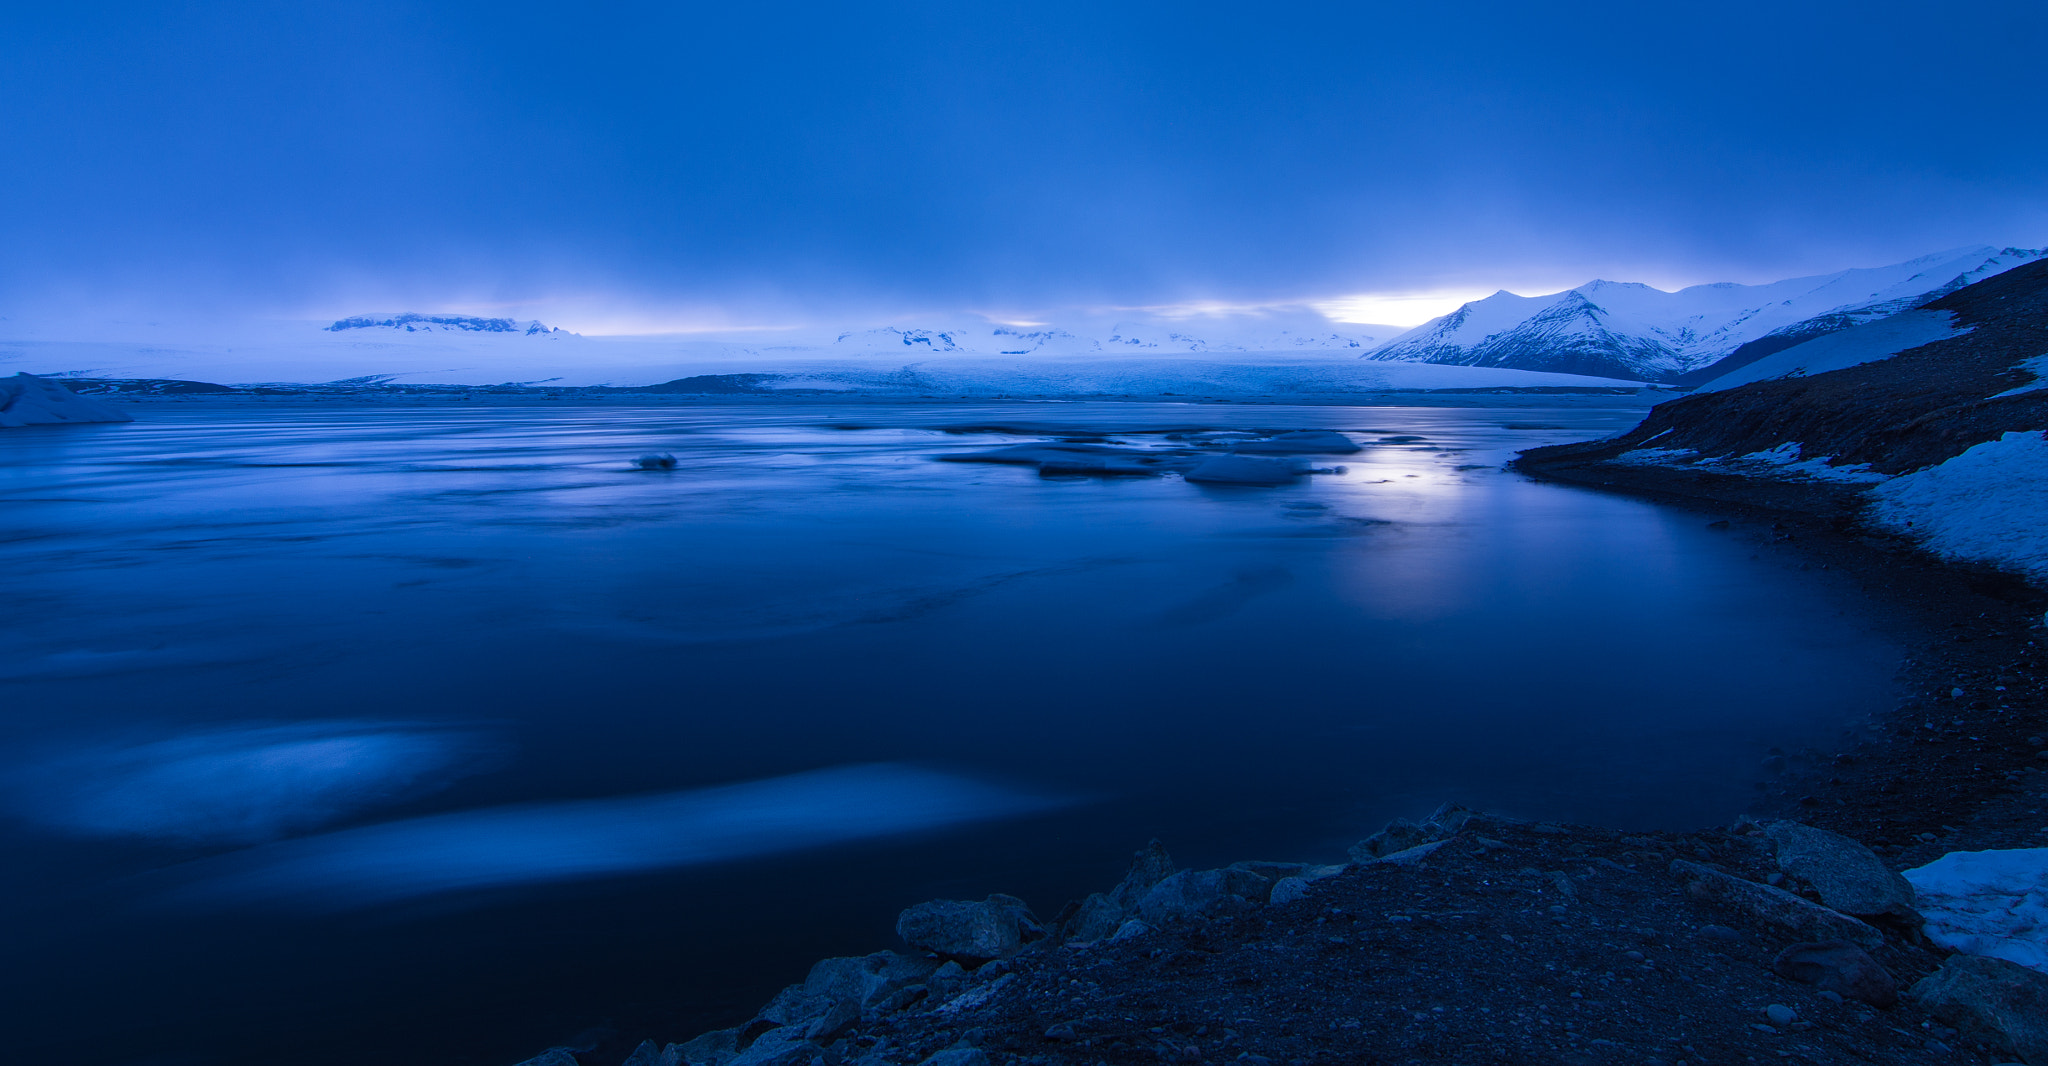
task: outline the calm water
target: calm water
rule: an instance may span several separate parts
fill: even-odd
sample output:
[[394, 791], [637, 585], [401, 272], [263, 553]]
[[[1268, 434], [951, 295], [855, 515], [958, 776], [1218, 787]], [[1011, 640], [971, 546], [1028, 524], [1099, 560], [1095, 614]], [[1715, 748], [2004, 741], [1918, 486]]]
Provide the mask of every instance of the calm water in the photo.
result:
[[[1116, 879], [1129, 850], [1158, 835], [1189, 865], [1252, 857], [1332, 859], [1383, 821], [1453, 800], [1529, 816], [1672, 828], [1728, 820], [1749, 802], [1764, 749], [1818, 743], [1885, 703], [1895, 656], [1848, 592], [1696, 514], [1526, 480], [1498, 468], [1518, 448], [1617, 431], [1639, 411], [1042, 404], [993, 407], [144, 409], [146, 422], [0, 432], [0, 849], [6, 926], [0, 1012], [17, 1055], [75, 1062], [507, 1063], [590, 1030], [676, 1040], [743, 1015], [818, 956], [887, 947], [896, 909], [923, 898], [1016, 892], [1045, 912]], [[1368, 447], [1333, 472], [1279, 488], [1206, 488], [1178, 480], [1064, 480], [935, 457], [1039, 437], [956, 428], [997, 424], [1152, 441], [1174, 428], [1342, 429]], [[629, 469], [647, 451], [677, 456], [672, 473]]]

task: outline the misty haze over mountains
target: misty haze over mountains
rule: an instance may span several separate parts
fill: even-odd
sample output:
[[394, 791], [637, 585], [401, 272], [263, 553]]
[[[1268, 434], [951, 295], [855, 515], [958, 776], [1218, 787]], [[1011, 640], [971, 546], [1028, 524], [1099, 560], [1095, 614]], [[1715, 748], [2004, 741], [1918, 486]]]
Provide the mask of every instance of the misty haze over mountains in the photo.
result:
[[[2044, 250], [1982, 246], [1939, 253], [1884, 267], [1860, 268], [1760, 285], [1704, 284], [1667, 292], [1639, 283], [1600, 280], [1538, 297], [1499, 292], [1413, 328], [1337, 322], [1306, 308], [1191, 315], [1133, 311], [1046, 323], [1012, 324], [964, 314], [851, 330], [754, 330], [715, 334], [588, 337], [539, 321], [449, 313], [387, 312], [355, 315], [325, 324], [280, 322], [222, 344], [182, 335], [174, 328], [148, 341], [92, 341], [0, 334], [0, 367], [42, 374], [230, 381], [332, 381], [374, 375], [424, 382], [483, 384], [517, 380], [640, 386], [690, 374], [918, 365], [927, 371], [968, 363], [990, 382], [1027, 365], [1160, 360], [1205, 363], [1345, 362], [1435, 364], [1446, 370], [1426, 379], [1439, 388], [1465, 381], [1453, 367], [1492, 369], [1494, 375], [1466, 375], [1474, 387], [1498, 386], [1502, 370], [1600, 379], [1696, 384], [1807, 340], [1897, 313], [2044, 255]], [[1321, 377], [1332, 382], [1347, 372], [1333, 369]]]

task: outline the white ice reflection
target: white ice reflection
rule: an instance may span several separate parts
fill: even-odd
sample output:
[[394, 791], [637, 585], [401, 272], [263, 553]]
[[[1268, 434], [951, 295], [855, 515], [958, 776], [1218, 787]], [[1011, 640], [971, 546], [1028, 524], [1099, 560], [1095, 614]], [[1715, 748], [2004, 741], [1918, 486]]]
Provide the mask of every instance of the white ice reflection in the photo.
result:
[[476, 767], [493, 746], [485, 735], [467, 730], [377, 722], [326, 721], [221, 729], [148, 742], [86, 746], [48, 754], [6, 775], [15, 814], [46, 828], [73, 835], [154, 838], [180, 843], [249, 844], [317, 828], [363, 809], [415, 796]]
[[274, 903], [322, 909], [347, 909], [454, 891], [564, 881], [732, 860], [1023, 815], [1065, 805], [1063, 800], [951, 774], [890, 763], [827, 769], [733, 785], [647, 796], [511, 806], [412, 819], [293, 840], [202, 863], [195, 880], [178, 894], [184, 902], [221, 906]]

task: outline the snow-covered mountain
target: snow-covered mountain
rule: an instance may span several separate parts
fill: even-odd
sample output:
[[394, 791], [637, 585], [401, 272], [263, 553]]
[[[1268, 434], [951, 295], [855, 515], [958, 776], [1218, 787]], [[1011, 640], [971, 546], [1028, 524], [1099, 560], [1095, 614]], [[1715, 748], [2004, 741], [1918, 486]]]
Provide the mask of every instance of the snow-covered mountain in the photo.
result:
[[516, 334], [529, 336], [544, 335], [564, 335], [566, 331], [549, 327], [538, 321], [518, 321], [507, 318], [490, 318], [460, 315], [429, 315], [414, 313], [355, 315], [338, 321], [324, 328], [330, 332], [383, 329], [397, 330], [405, 332], [451, 332]]
[[2048, 250], [1981, 246], [1936, 254], [1885, 267], [1857, 269], [1760, 285], [1705, 284], [1667, 293], [1644, 284], [1597, 281], [1564, 292], [1530, 298], [1502, 291], [1419, 326], [1364, 354], [1371, 360], [1445, 363], [1664, 381], [1678, 380], [1737, 356], [1737, 365], [1824, 334], [1897, 313], [2043, 256]]

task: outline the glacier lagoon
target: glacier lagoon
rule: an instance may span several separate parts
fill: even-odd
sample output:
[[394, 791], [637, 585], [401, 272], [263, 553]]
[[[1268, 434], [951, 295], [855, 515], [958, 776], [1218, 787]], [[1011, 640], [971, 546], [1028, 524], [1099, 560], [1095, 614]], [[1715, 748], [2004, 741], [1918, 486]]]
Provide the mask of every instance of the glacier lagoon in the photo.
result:
[[[1626, 429], [1640, 407], [1378, 408], [1126, 404], [395, 407], [339, 403], [291, 407], [160, 405], [134, 423], [0, 433], [0, 800], [0, 897], [16, 916], [3, 995], [18, 1050], [93, 1062], [505, 1062], [602, 1026], [670, 1040], [736, 1020], [819, 957], [884, 948], [897, 909], [922, 899], [1017, 892], [1043, 911], [1115, 880], [1130, 850], [1156, 835], [1192, 866], [1256, 856], [1332, 860], [1382, 822], [1450, 800], [1531, 817], [1665, 828], [1727, 821], [1752, 797], [1766, 751], [1824, 743], [1889, 703], [1897, 654], [1846, 583], [1698, 514], [1528, 480], [1499, 468], [1515, 450]], [[1030, 468], [937, 461], [1060, 435], [1165, 447], [1169, 433], [1334, 429], [1363, 446], [1289, 485], [1236, 488], [1161, 478], [1042, 477]], [[675, 469], [635, 469], [643, 454], [675, 455]]]

